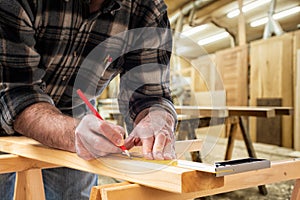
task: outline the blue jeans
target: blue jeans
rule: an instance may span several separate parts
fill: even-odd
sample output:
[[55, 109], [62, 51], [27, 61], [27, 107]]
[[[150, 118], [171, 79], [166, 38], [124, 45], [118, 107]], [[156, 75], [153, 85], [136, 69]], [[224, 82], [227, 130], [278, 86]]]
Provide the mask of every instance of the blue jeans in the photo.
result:
[[[93, 186], [97, 185], [97, 175], [89, 173], [67, 168], [55, 168], [49, 169], [42, 170], [43, 179], [45, 192], [46, 200], [89, 200], [90, 191]], [[14, 191], [15, 173], [9, 173], [5, 174], [0, 174], [0, 200], [12, 200], [13, 198]]]

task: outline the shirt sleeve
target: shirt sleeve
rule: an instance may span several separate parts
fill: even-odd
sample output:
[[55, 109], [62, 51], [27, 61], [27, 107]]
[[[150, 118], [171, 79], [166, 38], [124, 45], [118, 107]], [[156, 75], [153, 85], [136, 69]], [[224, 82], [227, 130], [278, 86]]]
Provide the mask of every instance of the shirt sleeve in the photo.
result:
[[17, 115], [27, 107], [32, 104], [39, 102], [48, 102], [53, 104], [52, 100], [44, 91], [45, 86], [42, 80], [46, 70], [39, 66], [40, 56], [35, 50], [35, 36], [34, 21], [33, 19], [34, 13], [31, 9], [33, 5], [29, 5], [27, 1], [20, 1], [12, 0], [10, 1], [0, 1], [0, 82], [0, 121], [1, 125], [0, 130], [0, 135], [11, 135], [15, 133], [13, 126], [14, 121]]
[[[137, 8], [133, 15], [136, 16], [132, 20], [135, 25], [128, 33], [128, 48], [124, 57], [123, 72], [121, 73], [120, 84], [120, 92], [118, 97], [120, 110], [124, 117], [128, 131], [131, 132], [134, 125], [133, 123], [138, 114], [144, 109], [152, 107], [160, 107], [171, 113], [177, 122], [177, 116], [172, 101], [170, 87], [170, 64], [169, 66], [172, 48], [172, 35], [165, 5], [163, 1], [158, 0], [154, 1], [142, 1], [148, 4], [141, 6], [142, 11]], [[134, 20], [140, 19], [139, 23]]]

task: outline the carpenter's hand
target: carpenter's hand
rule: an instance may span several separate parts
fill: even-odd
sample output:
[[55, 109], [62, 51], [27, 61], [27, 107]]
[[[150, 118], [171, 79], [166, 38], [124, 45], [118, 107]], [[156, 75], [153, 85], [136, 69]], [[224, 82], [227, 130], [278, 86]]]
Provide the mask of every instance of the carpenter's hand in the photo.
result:
[[[175, 151], [174, 144], [175, 140], [174, 133], [174, 129], [175, 121], [172, 115], [165, 110], [156, 108], [157, 109], [149, 109], [146, 111], [147, 113], [141, 120], [137, 120], [138, 122], [133, 131], [125, 141], [125, 146], [129, 149], [133, 147], [133, 146], [142, 145], [143, 154], [146, 159], [151, 159], [164, 160], [175, 159]], [[140, 115], [144, 116], [143, 112], [136, 118], [139, 119]]]
[[121, 151], [118, 146], [123, 145], [124, 141], [123, 137], [125, 133], [124, 129], [121, 127], [105, 121], [99, 119], [93, 115], [88, 114], [81, 121], [77, 127], [75, 131], [75, 146], [77, 155], [82, 158], [88, 160], [99, 157], [104, 156], [110, 153], [120, 153]]

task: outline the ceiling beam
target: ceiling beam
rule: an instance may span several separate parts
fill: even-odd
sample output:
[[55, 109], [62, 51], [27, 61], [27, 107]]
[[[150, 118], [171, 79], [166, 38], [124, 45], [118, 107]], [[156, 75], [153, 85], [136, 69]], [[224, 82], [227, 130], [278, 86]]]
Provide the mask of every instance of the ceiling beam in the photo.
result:
[[213, 13], [213, 12], [222, 7], [230, 3], [236, 1], [234, 0], [217, 0], [203, 7], [197, 11], [196, 10], [195, 17], [195, 23], [193, 24], [201, 24], [205, 19], [210, 18]]
[[243, 4], [243, 0], [238, 0], [238, 2], [240, 13], [238, 17], [238, 43], [240, 46], [245, 45], [246, 45], [246, 26], [244, 12], [242, 10]]

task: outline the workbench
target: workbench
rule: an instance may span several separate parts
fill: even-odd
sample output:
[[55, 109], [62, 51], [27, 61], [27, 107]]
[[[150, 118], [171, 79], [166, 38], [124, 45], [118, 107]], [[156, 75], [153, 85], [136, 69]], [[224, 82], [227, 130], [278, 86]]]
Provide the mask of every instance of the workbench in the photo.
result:
[[[291, 199], [294, 200], [300, 199], [299, 184], [300, 186], [300, 159], [293, 159], [281, 161], [275, 161], [271, 162], [271, 167], [263, 169], [234, 174], [221, 177], [217, 177], [211, 173], [184, 168], [176, 166], [158, 164], [132, 160], [127, 160], [111, 157], [87, 161], [80, 158], [74, 153], [64, 151], [50, 148], [42, 145], [36, 141], [25, 137], [0, 137], [0, 151], [6, 152], [11, 154], [0, 156], [0, 173], [13, 172], [17, 172], [15, 192], [15, 200], [44, 200], [45, 198], [41, 173], [41, 169], [58, 167], [62, 166], [80, 170], [112, 177], [126, 181], [124, 182], [115, 184], [99, 186], [94, 187], [91, 192], [90, 200], [118, 200], [122, 197], [123, 200], [137, 200], [141, 199], [146, 200], [181, 200], [217, 194], [260, 185], [290, 180], [296, 180], [296, 184]], [[122, 164], [122, 168], [117, 171], [102, 162], [111, 162], [115, 166]], [[155, 169], [147, 173], [136, 173], [136, 170], [143, 169], [148, 170]]]

